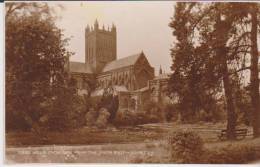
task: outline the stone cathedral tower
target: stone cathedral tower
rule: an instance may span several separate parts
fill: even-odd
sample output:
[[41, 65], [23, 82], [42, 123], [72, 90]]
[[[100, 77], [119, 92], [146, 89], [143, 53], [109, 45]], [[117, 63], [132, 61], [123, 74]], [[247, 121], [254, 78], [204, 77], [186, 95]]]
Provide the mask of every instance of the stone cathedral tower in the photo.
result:
[[116, 28], [114, 24], [113, 24], [111, 29], [109, 29], [109, 26], [107, 30], [106, 30], [103, 25], [102, 29], [99, 29], [99, 25], [97, 19], [94, 24], [94, 29], [92, 26], [90, 29], [89, 24], [85, 30], [85, 64], [90, 67], [94, 73], [99, 73], [107, 63], [117, 59], [117, 51], [116, 32]]

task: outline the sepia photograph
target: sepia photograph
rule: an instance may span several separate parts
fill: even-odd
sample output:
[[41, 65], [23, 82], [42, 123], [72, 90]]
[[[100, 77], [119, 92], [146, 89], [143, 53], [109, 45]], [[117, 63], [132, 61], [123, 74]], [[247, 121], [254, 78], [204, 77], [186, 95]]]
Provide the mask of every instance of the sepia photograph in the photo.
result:
[[174, 1], [19, 1], [6, 1], [4, 5], [4, 114], [4, 163], [8, 165], [23, 164], [124, 164], [260, 164], [260, 87], [259, 83], [260, 73], [260, 2]]

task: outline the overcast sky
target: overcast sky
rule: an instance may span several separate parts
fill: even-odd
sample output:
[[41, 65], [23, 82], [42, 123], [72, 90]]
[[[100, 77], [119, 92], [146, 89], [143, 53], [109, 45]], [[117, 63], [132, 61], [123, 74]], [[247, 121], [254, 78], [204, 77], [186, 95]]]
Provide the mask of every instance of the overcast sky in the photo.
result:
[[93, 25], [96, 18], [98, 21], [101, 28], [104, 23], [106, 29], [114, 23], [117, 28], [117, 52], [118, 58], [125, 57], [143, 51], [146, 55], [150, 64], [155, 67], [156, 75], [161, 64], [163, 71], [170, 72], [171, 59], [170, 54], [170, 48], [173, 41], [172, 32], [168, 25], [173, 14], [174, 2], [165, 1], [161, 2], [140, 2], [136, 1], [132, 2], [126, 2], [123, 1], [119, 2], [61, 2], [65, 9], [57, 13], [62, 17], [57, 23], [64, 31], [65, 35], [68, 37], [72, 36], [70, 43], [69, 49], [75, 53], [75, 55], [71, 57], [71, 60], [84, 62], [84, 30], [87, 24]]

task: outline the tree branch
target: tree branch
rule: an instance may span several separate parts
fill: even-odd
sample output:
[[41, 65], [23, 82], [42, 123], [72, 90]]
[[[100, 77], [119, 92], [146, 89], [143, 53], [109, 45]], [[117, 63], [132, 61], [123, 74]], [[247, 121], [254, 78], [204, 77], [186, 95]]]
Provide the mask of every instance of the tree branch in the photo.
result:
[[252, 68], [250, 67], [245, 67], [241, 68], [233, 72], [228, 74], [229, 76], [232, 75], [233, 75], [242, 71], [246, 70], [250, 70]]
[[20, 9], [26, 6], [26, 3], [22, 3], [18, 5], [15, 7], [13, 6], [15, 6], [14, 3], [11, 3], [9, 8], [8, 9], [6, 13], [6, 18], [8, 18], [15, 10]]

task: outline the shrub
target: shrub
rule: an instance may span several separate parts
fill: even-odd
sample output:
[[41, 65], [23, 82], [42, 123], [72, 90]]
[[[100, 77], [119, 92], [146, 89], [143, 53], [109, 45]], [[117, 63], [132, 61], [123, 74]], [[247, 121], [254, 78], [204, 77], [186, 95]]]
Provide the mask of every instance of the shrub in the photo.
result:
[[48, 120], [47, 127], [48, 125], [48, 130], [53, 131], [62, 131], [67, 127], [68, 127], [65, 121], [63, 120], [67, 120], [66, 116], [62, 115], [63, 114], [59, 115], [55, 114], [57, 115], [52, 115]]
[[106, 108], [101, 108], [99, 111], [99, 115], [96, 122], [96, 126], [99, 128], [105, 128], [107, 126], [109, 117], [110, 117], [110, 113], [108, 112]]
[[139, 113], [135, 113], [133, 116], [135, 117], [135, 122], [136, 120], [135, 124], [137, 125], [142, 124], [153, 123], [157, 123], [161, 121], [161, 119], [158, 115], [154, 114], [148, 114], [144, 112], [137, 112]]
[[171, 105], [164, 105], [151, 101], [147, 101], [149, 102], [145, 103], [144, 107], [142, 112], [132, 112], [128, 110], [127, 109], [122, 111], [122, 110], [117, 113], [115, 118], [112, 123], [117, 126], [132, 126], [141, 124], [154, 123], [163, 122], [166, 120], [166, 116], [165, 112], [167, 109], [167, 112], [175, 112], [172, 110], [173, 106]]
[[67, 110], [66, 112], [68, 119], [68, 123], [67, 121], [68, 127], [72, 128], [76, 128], [84, 126], [86, 122], [85, 117], [84, 117], [88, 108], [87, 107], [87, 100], [77, 95], [72, 99], [71, 107], [70, 105], [70, 110]]
[[161, 114], [162, 112], [163, 105], [153, 101], [147, 101], [144, 105], [144, 112], [145, 110], [147, 114]]
[[98, 112], [93, 108], [89, 108], [91, 109], [86, 113], [85, 118], [87, 127], [88, 126], [93, 126], [95, 123], [98, 116]]
[[166, 121], [168, 121], [168, 122], [174, 119], [176, 121], [178, 117], [178, 109], [176, 104], [165, 104], [163, 107], [163, 108], [165, 115]]
[[161, 118], [154, 114], [149, 114], [142, 112], [131, 112], [127, 110], [122, 111], [118, 112], [114, 120], [113, 119], [113, 124], [117, 126], [131, 126], [143, 124], [152, 123], [156, 123], [161, 121]]
[[153, 101], [149, 101], [144, 104], [144, 108], [143, 109], [147, 118], [151, 121], [153, 121], [150, 123], [160, 122], [164, 122], [166, 119], [165, 104], [159, 103]]
[[118, 112], [114, 120], [113, 119], [113, 124], [117, 126], [132, 126], [136, 125], [137, 119], [137, 117], [133, 115], [136, 115], [132, 113], [127, 110], [122, 111]]
[[201, 138], [196, 133], [188, 131], [178, 131], [170, 134], [167, 141], [168, 141], [170, 154], [170, 158], [172, 162], [177, 163], [198, 163], [200, 160], [200, 156], [202, 155], [203, 151], [203, 143]]

